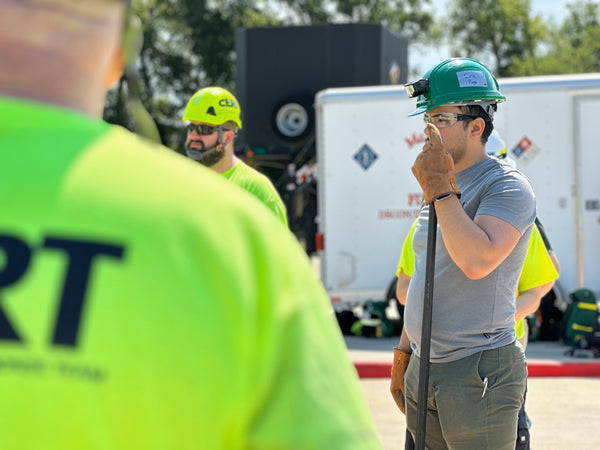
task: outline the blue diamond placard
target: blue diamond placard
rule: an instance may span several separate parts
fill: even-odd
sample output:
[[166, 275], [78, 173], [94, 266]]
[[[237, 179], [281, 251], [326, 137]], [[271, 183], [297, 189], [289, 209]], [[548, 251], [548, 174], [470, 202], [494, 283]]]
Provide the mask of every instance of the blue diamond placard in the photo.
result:
[[365, 143], [354, 155], [353, 157], [364, 170], [369, 169], [379, 156]]

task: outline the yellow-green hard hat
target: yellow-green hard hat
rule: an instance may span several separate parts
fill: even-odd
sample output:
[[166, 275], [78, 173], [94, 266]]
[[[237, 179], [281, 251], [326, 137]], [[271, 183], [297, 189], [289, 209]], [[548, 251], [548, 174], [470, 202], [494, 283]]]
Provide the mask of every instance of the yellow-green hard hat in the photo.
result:
[[243, 126], [240, 117], [240, 109], [238, 101], [228, 90], [218, 87], [208, 87], [197, 91], [189, 100], [184, 113], [182, 121], [187, 121], [192, 120], [216, 126], [229, 121], [234, 122], [239, 129]]

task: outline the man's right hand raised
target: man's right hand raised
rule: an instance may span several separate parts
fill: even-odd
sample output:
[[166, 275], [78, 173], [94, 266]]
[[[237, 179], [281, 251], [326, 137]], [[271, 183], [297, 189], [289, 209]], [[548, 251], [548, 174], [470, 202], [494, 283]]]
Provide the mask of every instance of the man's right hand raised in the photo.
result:
[[423, 148], [422, 152], [418, 155], [412, 168], [413, 173], [423, 190], [424, 198], [426, 204], [430, 204], [438, 197], [453, 193], [460, 197], [460, 192], [457, 186], [454, 175], [454, 162], [451, 155], [446, 151], [439, 130], [432, 124], [427, 124], [426, 133], [428, 138]]

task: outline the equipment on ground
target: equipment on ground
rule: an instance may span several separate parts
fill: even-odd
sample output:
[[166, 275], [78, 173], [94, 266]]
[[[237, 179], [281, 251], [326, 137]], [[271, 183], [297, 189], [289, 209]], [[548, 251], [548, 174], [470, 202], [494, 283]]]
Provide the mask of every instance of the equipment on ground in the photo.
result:
[[571, 346], [576, 345], [579, 341], [592, 333], [598, 322], [599, 311], [596, 298], [593, 292], [588, 289], [578, 289], [570, 294], [572, 301], [568, 306], [563, 318], [562, 325], [562, 335], [565, 344]]
[[355, 321], [351, 327], [351, 333], [358, 336], [382, 338], [391, 336], [394, 332], [394, 326], [387, 316], [386, 312], [387, 302], [379, 301], [372, 301], [368, 300], [364, 304], [361, 318]]

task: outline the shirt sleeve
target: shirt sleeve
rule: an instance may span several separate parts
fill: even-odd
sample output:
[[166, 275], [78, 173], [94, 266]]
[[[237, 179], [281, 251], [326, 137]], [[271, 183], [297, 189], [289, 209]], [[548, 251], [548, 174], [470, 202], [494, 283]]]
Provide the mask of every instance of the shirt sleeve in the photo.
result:
[[414, 266], [415, 256], [412, 244], [413, 238], [415, 232], [417, 221], [415, 221], [411, 227], [408, 234], [405, 239], [403, 245], [399, 262], [396, 275], [399, 276], [400, 273], [403, 273], [410, 277], [414, 271]]
[[518, 291], [521, 292], [545, 284], [558, 278], [558, 274], [546, 249], [538, 227], [534, 225], [528, 242], [528, 246], [518, 286]]
[[535, 196], [531, 185], [527, 179], [521, 174], [515, 171], [513, 173], [509, 173], [495, 180], [489, 187], [482, 201], [477, 210], [476, 215], [488, 215], [496, 217], [511, 224], [522, 234], [529, 228], [534, 221], [536, 213]]

